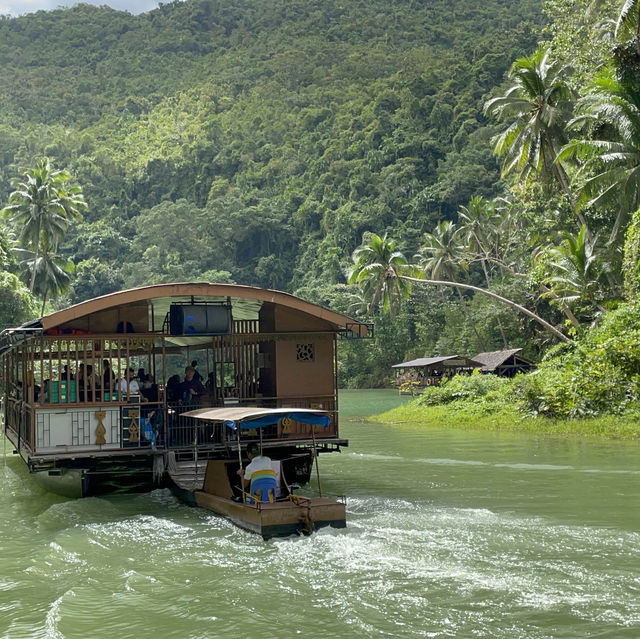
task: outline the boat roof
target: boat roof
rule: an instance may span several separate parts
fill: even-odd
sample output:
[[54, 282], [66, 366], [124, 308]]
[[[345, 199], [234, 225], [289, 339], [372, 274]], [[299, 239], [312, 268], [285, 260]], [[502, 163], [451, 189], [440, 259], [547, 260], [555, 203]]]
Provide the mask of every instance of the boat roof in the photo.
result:
[[[251, 422], [243, 428], [253, 428], [275, 423], [286, 416], [295, 420], [324, 426], [328, 425], [328, 419], [327, 411], [316, 409], [294, 408], [274, 408], [250, 406], [243, 407], [232, 407], [202, 408], [182, 413], [181, 417], [190, 417], [206, 421], [217, 422], [223, 422], [234, 428], [240, 422]], [[260, 418], [272, 418], [264, 421]]]
[[229, 298], [236, 300], [239, 304], [234, 304], [234, 315], [241, 319], [243, 304], [248, 314], [247, 317], [256, 315], [262, 303], [268, 302], [324, 320], [335, 330], [344, 330], [356, 325], [361, 333], [367, 334], [366, 325], [352, 318], [306, 301], [286, 292], [234, 284], [216, 284], [205, 282], [190, 282], [151, 285], [109, 294], [79, 303], [23, 325], [23, 328], [34, 328], [51, 329], [98, 312], [102, 312], [121, 307], [132, 307], [153, 302], [153, 311], [156, 323], [160, 327], [171, 303], [182, 301], [196, 303], [203, 299], [211, 299], [223, 301]]

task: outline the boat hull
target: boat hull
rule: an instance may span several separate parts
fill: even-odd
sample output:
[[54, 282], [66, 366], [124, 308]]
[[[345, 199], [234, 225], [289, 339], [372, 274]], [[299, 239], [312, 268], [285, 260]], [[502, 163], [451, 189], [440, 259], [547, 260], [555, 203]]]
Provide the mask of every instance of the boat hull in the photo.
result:
[[344, 503], [325, 498], [313, 498], [295, 497], [288, 500], [271, 503], [262, 503], [253, 505], [236, 502], [224, 497], [213, 495], [203, 491], [194, 491], [197, 506], [204, 508], [228, 519], [241, 528], [259, 535], [266, 539], [297, 534], [309, 534], [316, 529], [327, 526], [338, 528], [346, 528], [346, 507]]

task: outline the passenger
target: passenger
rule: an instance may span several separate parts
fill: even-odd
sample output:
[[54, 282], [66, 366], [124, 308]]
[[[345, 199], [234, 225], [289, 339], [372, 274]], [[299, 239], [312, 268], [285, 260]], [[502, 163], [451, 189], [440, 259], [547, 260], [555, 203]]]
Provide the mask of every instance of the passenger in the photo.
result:
[[86, 379], [87, 397], [87, 401], [93, 401], [93, 390], [94, 386], [98, 386], [98, 382], [95, 378], [92, 365], [86, 365]]
[[144, 382], [140, 385], [142, 394], [146, 397], [149, 402], [158, 402], [158, 385], [154, 383], [154, 379], [151, 374], [147, 374]]
[[134, 395], [139, 396], [141, 401], [146, 402], [147, 400], [145, 396], [141, 394], [139, 385], [137, 381], [134, 377], [134, 368], [129, 368], [126, 372], [126, 376], [120, 380], [120, 392], [122, 397]]
[[185, 378], [181, 385], [181, 395], [183, 403], [189, 404], [194, 403], [199, 403], [201, 396], [205, 394], [206, 390], [201, 382], [195, 379], [195, 375], [196, 371], [190, 366], [185, 369]]
[[[190, 367], [194, 369], [194, 379], [202, 384], [203, 378], [202, 376], [197, 369], [198, 364], [198, 360], [193, 360], [192, 359]], [[186, 368], [185, 370], [185, 375], [186, 373]]]
[[114, 375], [112, 370], [110, 364], [109, 360], [105, 359], [103, 362], [103, 370], [102, 377], [103, 389], [106, 391], [112, 391], [114, 384]]
[[167, 382], [166, 389], [166, 398], [169, 403], [179, 402], [181, 398], [181, 384], [179, 376], [177, 374], [170, 377]]
[[74, 380], [75, 378], [73, 372], [69, 370], [69, 365], [65, 364], [63, 368], [62, 375], [62, 380], [64, 381], [68, 379], [69, 380]]
[[[89, 401], [93, 400], [92, 384], [93, 380], [92, 365], [85, 365], [82, 361], [78, 367], [78, 371], [76, 379], [79, 397], [79, 402]], [[86, 396], [85, 393], [85, 386], [86, 388]]]
[[137, 373], [136, 378], [139, 384], [140, 385], [142, 385], [146, 380], [145, 368], [139, 368]]

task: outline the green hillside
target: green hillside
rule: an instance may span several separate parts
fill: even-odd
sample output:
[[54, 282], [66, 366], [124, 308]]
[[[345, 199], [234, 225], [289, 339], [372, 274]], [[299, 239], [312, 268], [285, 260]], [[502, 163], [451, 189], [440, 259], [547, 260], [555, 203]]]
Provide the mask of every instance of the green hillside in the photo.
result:
[[[515, 58], [534, 48], [540, 3], [530, 0], [507, 4], [498, 0], [451, 2], [192, 0], [167, 4], [140, 17], [87, 5], [0, 21], [0, 81], [3, 109], [0, 115], [0, 199], [5, 202], [9, 192], [7, 179], [32, 164], [33, 158], [44, 153], [58, 166], [69, 168], [83, 188], [90, 207], [84, 223], [71, 231], [66, 249], [79, 265], [72, 301], [124, 286], [219, 274], [239, 282], [293, 291], [344, 282], [344, 268], [365, 230], [397, 229], [415, 246], [420, 233], [442, 217], [451, 216], [472, 194], [496, 194], [497, 166], [487, 142], [494, 130], [481, 115], [482, 102]], [[83, 268], [84, 260], [100, 259], [99, 268]]]

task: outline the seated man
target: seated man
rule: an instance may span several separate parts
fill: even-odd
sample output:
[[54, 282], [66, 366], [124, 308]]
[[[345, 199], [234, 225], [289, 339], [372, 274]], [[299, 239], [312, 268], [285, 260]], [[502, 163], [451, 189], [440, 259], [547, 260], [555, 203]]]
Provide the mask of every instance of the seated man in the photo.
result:
[[181, 390], [182, 400], [184, 404], [198, 404], [202, 395], [206, 394], [206, 390], [200, 381], [195, 376], [195, 370], [189, 365], [185, 370], [185, 378], [181, 385]]
[[243, 486], [245, 490], [249, 487], [249, 497], [248, 502], [253, 503], [254, 494], [257, 501], [270, 502], [276, 501], [276, 474], [272, 467], [272, 462], [270, 458], [260, 454], [260, 446], [256, 443], [250, 443], [247, 447], [247, 455], [250, 461], [245, 470], [241, 468], [237, 471], [242, 478]]
[[145, 396], [141, 395], [140, 388], [137, 381], [134, 377], [134, 372], [133, 368], [128, 368], [125, 374], [125, 377], [120, 380], [120, 389], [121, 397], [129, 399], [132, 395], [140, 398], [139, 401], [146, 402], [147, 400]]

